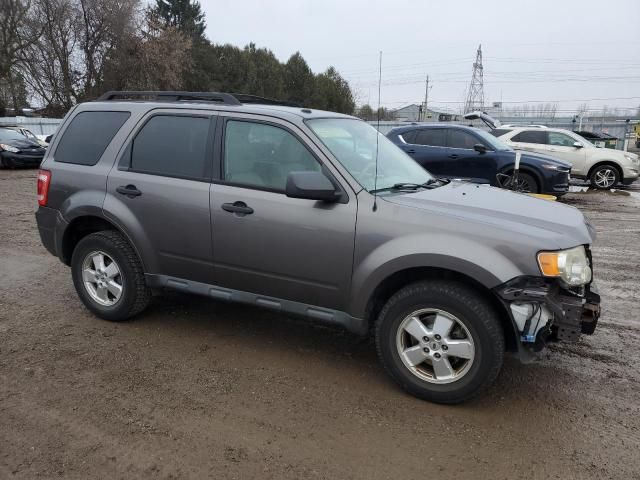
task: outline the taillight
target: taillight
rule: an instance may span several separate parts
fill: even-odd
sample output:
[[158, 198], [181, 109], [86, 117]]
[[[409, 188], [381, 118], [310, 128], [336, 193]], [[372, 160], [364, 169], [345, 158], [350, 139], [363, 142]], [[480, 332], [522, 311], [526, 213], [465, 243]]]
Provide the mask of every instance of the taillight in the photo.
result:
[[48, 196], [51, 179], [51, 172], [47, 170], [39, 170], [37, 178], [37, 194], [38, 204], [41, 206], [46, 206], [48, 200]]

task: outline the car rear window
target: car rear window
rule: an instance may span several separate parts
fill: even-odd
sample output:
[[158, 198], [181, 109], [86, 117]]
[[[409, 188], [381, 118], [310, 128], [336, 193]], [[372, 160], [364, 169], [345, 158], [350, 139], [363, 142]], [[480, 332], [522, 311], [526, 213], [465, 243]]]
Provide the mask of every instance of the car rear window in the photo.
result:
[[177, 115], [156, 115], [149, 119], [135, 137], [132, 145], [130, 169], [142, 173], [199, 180], [209, 179], [211, 170], [211, 161], [207, 161], [207, 147], [209, 140], [210, 118], [204, 117]]
[[89, 111], [80, 113], [74, 117], [61, 138], [56, 149], [54, 159], [58, 162], [92, 166], [96, 164], [115, 135], [130, 116], [130, 112], [116, 111]]
[[510, 141], [517, 142], [527, 143], [542, 144], [547, 144], [547, 132], [540, 130], [527, 130], [519, 133], [512, 137]]
[[446, 129], [442, 128], [434, 128], [432, 129], [422, 129], [418, 130], [414, 143], [419, 145], [432, 146], [446, 146]]

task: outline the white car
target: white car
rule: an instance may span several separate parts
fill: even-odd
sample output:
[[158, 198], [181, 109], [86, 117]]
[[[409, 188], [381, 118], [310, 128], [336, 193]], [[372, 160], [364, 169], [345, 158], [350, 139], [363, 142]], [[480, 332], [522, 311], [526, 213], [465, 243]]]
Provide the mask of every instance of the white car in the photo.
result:
[[640, 161], [637, 154], [618, 150], [603, 148], [598, 148], [582, 137], [568, 130], [552, 128], [541, 128], [532, 126], [515, 128], [506, 126], [502, 126], [492, 130], [492, 134], [514, 148], [548, 155], [572, 163], [571, 177], [588, 179], [594, 188], [609, 189], [620, 183], [626, 185], [633, 183], [639, 177]]

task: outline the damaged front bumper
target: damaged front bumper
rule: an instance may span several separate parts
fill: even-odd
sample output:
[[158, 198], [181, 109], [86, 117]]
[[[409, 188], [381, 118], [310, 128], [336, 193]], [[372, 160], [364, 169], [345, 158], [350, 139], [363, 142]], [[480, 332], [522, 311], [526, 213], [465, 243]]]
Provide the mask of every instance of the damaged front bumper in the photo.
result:
[[562, 286], [560, 281], [537, 277], [524, 276], [515, 278], [496, 288], [495, 292], [510, 314], [517, 336], [519, 350], [540, 351], [548, 341], [577, 341], [581, 334], [594, 334], [600, 314], [600, 297], [594, 282], [579, 288], [567, 288]]

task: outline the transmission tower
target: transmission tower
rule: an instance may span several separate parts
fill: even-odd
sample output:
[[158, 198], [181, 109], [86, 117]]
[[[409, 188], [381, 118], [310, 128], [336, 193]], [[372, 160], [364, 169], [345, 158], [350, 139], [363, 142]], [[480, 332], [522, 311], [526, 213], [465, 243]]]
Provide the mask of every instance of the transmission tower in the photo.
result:
[[468, 95], [465, 104], [464, 113], [478, 110], [482, 111], [484, 107], [483, 69], [482, 60], [482, 54], [481, 45], [479, 45], [477, 52], [476, 59], [473, 65], [473, 72], [471, 82], [469, 86]]

